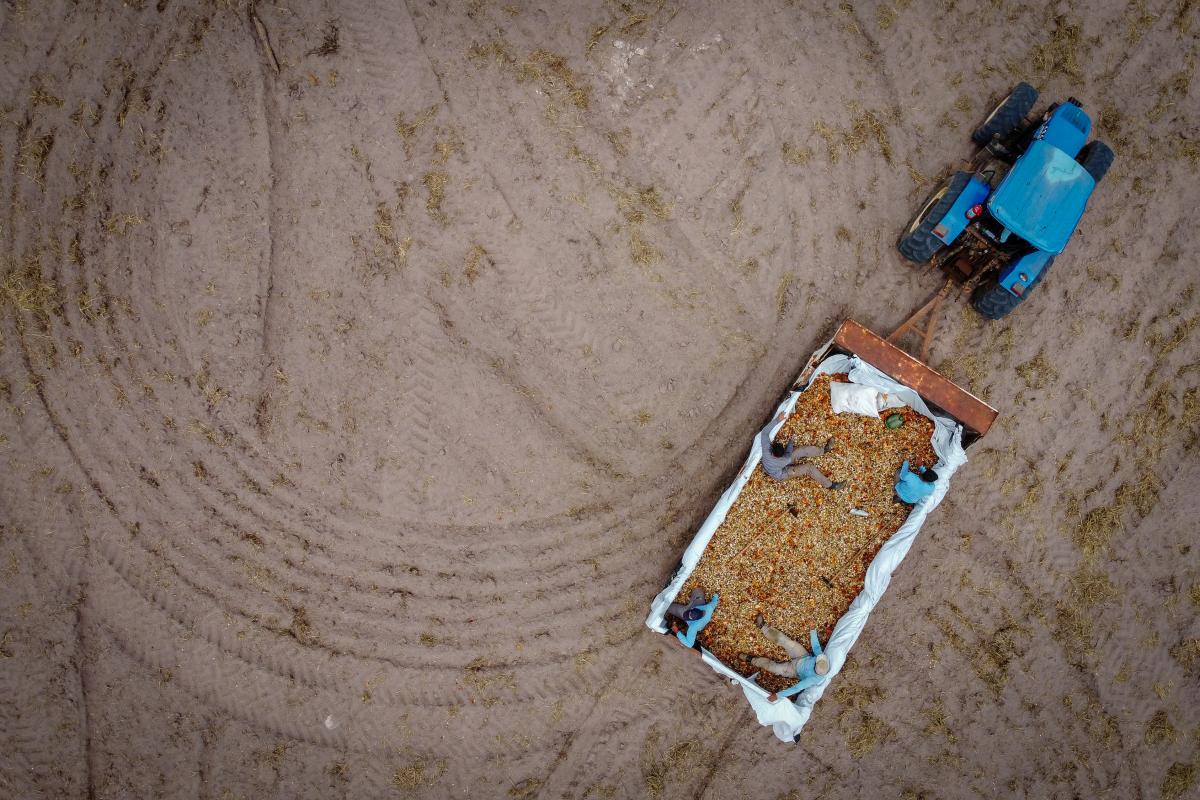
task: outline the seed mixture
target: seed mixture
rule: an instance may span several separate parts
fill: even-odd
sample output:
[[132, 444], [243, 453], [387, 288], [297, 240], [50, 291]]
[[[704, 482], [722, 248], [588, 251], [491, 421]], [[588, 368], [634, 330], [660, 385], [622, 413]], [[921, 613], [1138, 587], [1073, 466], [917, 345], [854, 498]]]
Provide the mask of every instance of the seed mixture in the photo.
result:
[[[911, 508], [894, 497], [895, 476], [903, 461], [932, 467], [937, 459], [931, 443], [934, 423], [908, 406], [887, 411], [902, 415], [903, 425], [888, 430], [883, 419], [831, 412], [829, 383], [848, 380], [847, 374], [819, 375], [800, 396], [794, 411], [776, 435], [776, 442], [792, 438], [797, 446], [822, 445], [833, 436], [833, 451], [809, 460], [831, 480], [848, 482], [840, 491], [827, 490], [805, 476], [778, 483], [757, 467], [710, 541], [697, 566], [683, 586], [676, 601], [684, 603], [693, 587], [721, 597], [714, 616], [697, 640], [727, 666], [747, 676], [758, 670], [738, 659], [739, 653], [786, 661], [786, 651], [763, 638], [754, 622], [756, 614], [808, 648], [808, 631], [816, 629], [823, 645], [862, 587], [866, 569], [884, 542], [900, 527]], [[779, 691], [795, 681], [763, 673], [756, 680], [769, 691]], [[849, 513], [853, 507], [868, 512], [867, 518]]]

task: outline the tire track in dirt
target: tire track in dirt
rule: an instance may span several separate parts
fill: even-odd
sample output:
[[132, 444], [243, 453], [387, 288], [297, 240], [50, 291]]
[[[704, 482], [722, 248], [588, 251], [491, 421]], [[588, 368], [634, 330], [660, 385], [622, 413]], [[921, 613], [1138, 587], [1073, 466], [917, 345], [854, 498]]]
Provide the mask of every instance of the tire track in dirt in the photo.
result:
[[111, 372], [110, 374], [112, 374]]
[[[581, 354], [595, 364], [587, 373], [588, 384], [597, 387], [572, 398], [582, 409], [594, 409], [619, 421], [628, 421], [646, 412], [644, 401], [639, 403], [636, 382], [603, 367], [606, 356], [620, 349], [622, 343], [602, 333], [579, 312], [569, 307], [568, 297], [558, 295], [539, 277], [503, 258], [496, 258], [495, 267], [508, 283], [509, 289], [521, 297], [530, 315], [537, 323], [550, 347], [577, 360]], [[456, 90], [449, 86], [442, 72], [447, 68], [444, 63], [439, 67], [428, 53], [426, 35], [407, 5], [409, 24], [421, 45], [453, 116], [465, 127], [469, 124], [461, 109]], [[521, 225], [522, 215], [513, 209], [513, 202], [501, 189], [490, 166], [491, 158], [479, 153], [474, 141], [465, 144], [473, 162], [481, 165], [515, 219]], [[600, 237], [593, 231], [572, 226], [569, 221], [560, 223], [571, 228], [562, 234], [569, 241], [586, 241], [590, 238], [601, 244]], [[513, 119], [520, 139], [528, 150], [540, 131], [523, 121]], [[486, 27], [485, 17], [473, 18], [481, 41], [488, 41], [494, 32]], [[599, 185], [609, 194], [629, 194], [626, 190], [601, 178]], [[535, 384], [543, 383], [545, 378], [529, 372], [526, 380]], [[588, 119], [585, 115], [579, 128], [587, 127]], [[551, 243], [545, 241], [544, 246], [549, 252]], [[514, 66], [507, 63], [501, 70]], [[589, 128], [596, 139], [597, 131]]]

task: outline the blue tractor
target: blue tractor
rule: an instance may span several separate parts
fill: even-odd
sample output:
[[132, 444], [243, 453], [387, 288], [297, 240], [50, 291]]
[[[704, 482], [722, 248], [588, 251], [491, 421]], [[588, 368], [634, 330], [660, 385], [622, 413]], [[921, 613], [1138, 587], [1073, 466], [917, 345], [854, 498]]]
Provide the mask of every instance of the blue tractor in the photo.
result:
[[972, 303], [982, 316], [997, 320], [1014, 310], [1036, 287], [1073, 234], [1089, 198], [1115, 159], [1112, 149], [1098, 140], [1087, 143], [1092, 121], [1075, 98], [1053, 105], [1039, 118], [1028, 120], [1039, 93], [1023, 81], [1001, 102], [971, 135], [981, 149], [970, 164], [970, 171], [958, 171], [935, 190], [896, 243], [905, 259], [922, 264], [933, 263], [958, 281], [975, 287]]

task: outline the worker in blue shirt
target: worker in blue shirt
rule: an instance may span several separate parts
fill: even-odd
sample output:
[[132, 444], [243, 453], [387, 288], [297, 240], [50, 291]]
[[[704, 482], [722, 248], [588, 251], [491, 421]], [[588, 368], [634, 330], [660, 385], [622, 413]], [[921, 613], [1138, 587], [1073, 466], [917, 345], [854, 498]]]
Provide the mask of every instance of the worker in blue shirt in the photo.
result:
[[704, 592], [697, 588], [692, 590], [687, 604], [673, 603], [668, 607], [667, 614], [684, 621], [687, 625], [686, 632], [681, 631], [678, 623], [672, 622], [670, 628], [684, 645], [693, 648], [697, 636], [712, 618], [719, 601], [719, 594], [715, 593], [708, 602], [704, 602]]
[[899, 470], [895, 486], [896, 495], [904, 502], [910, 504], [915, 504], [931, 494], [934, 490], [934, 485], [938, 478], [937, 474], [932, 470], [921, 465], [915, 473], [909, 469], [909, 461], [905, 460]]
[[764, 637], [783, 648], [791, 660], [782, 662], [777, 662], [761, 657], [752, 658], [747, 654], [743, 653], [738, 657], [767, 672], [787, 678], [798, 678], [797, 683], [778, 693], [773, 693], [767, 698], [773, 702], [780, 697], [790, 697], [822, 682], [827, 679], [830, 668], [829, 657], [823, 653], [816, 630], [810, 631], [811, 654], [801, 645], [782, 632], [766, 624], [761, 614], [756, 617], [755, 622]]

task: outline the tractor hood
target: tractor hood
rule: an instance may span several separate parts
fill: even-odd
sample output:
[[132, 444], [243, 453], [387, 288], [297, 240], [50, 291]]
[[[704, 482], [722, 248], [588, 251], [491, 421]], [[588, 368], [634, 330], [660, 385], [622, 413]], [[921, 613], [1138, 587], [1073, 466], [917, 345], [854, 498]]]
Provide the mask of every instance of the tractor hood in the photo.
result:
[[1053, 254], [1060, 253], [1073, 233], [1084, 211], [1087, 201], [1096, 185], [1090, 174], [1071, 156], [1047, 142], [1038, 140], [1020, 157], [988, 201], [988, 209], [992, 216], [1009, 230], [1039, 250]]

